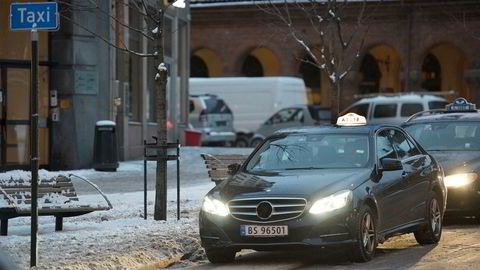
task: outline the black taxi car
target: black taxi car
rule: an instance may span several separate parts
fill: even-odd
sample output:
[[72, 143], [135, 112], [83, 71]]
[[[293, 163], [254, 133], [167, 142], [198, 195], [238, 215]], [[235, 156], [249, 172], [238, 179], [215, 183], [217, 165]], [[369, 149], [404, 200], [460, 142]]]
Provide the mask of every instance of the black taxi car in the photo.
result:
[[418, 141], [430, 154], [434, 156], [444, 169], [445, 177], [444, 181], [448, 191], [448, 198], [445, 216], [476, 216], [480, 221], [480, 180], [479, 176], [480, 170], [480, 113], [476, 108], [475, 104], [471, 104], [465, 98], [458, 98], [444, 109], [421, 112], [414, 115], [404, 123], [402, 125], [406, 131]]
[[201, 242], [211, 263], [223, 263], [233, 261], [236, 253], [242, 249], [265, 250], [275, 250], [310, 247], [344, 246], [354, 261], [367, 261], [372, 259], [378, 242], [382, 242], [389, 237], [401, 233], [414, 233], [419, 244], [430, 244], [439, 242], [442, 231], [442, 221], [446, 198], [446, 191], [443, 181], [443, 172], [435, 160], [405, 132], [399, 127], [385, 125], [365, 126], [365, 118], [354, 114], [339, 118], [336, 126], [295, 129], [280, 131], [267, 138], [259, 145], [242, 165], [237, 167], [232, 176], [215, 187], [205, 196], [199, 219]]

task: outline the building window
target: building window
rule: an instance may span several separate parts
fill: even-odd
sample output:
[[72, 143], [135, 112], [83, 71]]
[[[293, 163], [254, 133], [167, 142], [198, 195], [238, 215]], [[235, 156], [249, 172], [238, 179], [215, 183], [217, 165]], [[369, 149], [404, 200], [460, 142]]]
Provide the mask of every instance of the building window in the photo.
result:
[[360, 72], [362, 73], [363, 77], [359, 87], [359, 91], [361, 94], [370, 93], [379, 93], [379, 86], [381, 77], [381, 73], [376, 60], [370, 53], [367, 53], [363, 59], [360, 68]]
[[264, 73], [263, 68], [261, 63], [256, 57], [252, 55], [248, 55], [243, 63], [242, 68], [242, 73], [244, 76], [251, 77], [260, 77], [264, 76]]
[[424, 80], [421, 85], [422, 88], [431, 91], [441, 91], [441, 67], [439, 62], [437, 58], [433, 54], [429, 53], [424, 60], [422, 67], [423, 78]]

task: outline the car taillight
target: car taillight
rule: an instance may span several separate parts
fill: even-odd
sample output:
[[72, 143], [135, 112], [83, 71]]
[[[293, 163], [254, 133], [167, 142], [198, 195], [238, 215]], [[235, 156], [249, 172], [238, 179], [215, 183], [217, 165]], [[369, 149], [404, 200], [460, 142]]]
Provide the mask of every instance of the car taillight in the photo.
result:
[[207, 113], [205, 109], [201, 111], [199, 117], [199, 121], [202, 122], [207, 122]]

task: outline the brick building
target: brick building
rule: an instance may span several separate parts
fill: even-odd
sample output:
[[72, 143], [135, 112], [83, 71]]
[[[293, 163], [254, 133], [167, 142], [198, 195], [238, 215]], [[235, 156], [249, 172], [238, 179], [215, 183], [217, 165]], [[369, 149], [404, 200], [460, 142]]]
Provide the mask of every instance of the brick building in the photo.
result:
[[[380, 92], [418, 91], [423, 89], [429, 91], [454, 91], [458, 94], [480, 104], [480, 96], [478, 92], [480, 82], [480, 3], [476, 1], [397, 1], [367, 1], [366, 12], [370, 12], [369, 31], [364, 36], [363, 47], [360, 40], [355, 41], [360, 51], [351, 71], [342, 81], [342, 108], [351, 103], [354, 94]], [[309, 98], [312, 103], [329, 105], [330, 87], [326, 73], [300, 60], [308, 58], [304, 49], [288, 35], [288, 30], [285, 24], [279, 24], [274, 17], [259, 9], [258, 1], [200, 0], [192, 0], [191, 75], [207, 77], [224, 76], [266, 76], [279, 75], [303, 77], [310, 92]], [[293, 20], [295, 25], [312, 43], [313, 48], [318, 36], [307, 19], [297, 15]], [[362, 7], [361, 1], [352, 1], [345, 16], [344, 27], [353, 31], [359, 13]]]

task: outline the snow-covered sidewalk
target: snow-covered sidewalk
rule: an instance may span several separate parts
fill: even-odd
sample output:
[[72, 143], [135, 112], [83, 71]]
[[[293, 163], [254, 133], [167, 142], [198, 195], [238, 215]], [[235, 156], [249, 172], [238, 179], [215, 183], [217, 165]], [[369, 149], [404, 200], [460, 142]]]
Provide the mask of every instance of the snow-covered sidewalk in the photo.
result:
[[[60, 268], [75, 269], [128, 269], [137, 268], [169, 258], [187, 257], [191, 262], [203, 258], [203, 252], [199, 245], [198, 230], [198, 214], [203, 196], [213, 187], [213, 182], [192, 187], [182, 188], [181, 193], [181, 221], [176, 221], [176, 189], [168, 189], [168, 221], [153, 221], [154, 191], [148, 191], [148, 220], [143, 220], [143, 192], [121, 193], [107, 195], [113, 205], [113, 209], [108, 211], [100, 211], [77, 217], [65, 218], [64, 223], [64, 231], [55, 233], [55, 222], [53, 217], [39, 217], [39, 237], [38, 248], [39, 252], [38, 269], [56, 269]], [[0, 251], [6, 252], [22, 269], [28, 267], [30, 255], [30, 218], [12, 218], [9, 223], [9, 236], [0, 236]], [[99, 195], [83, 195], [84, 199], [89, 200], [101, 199]]]

